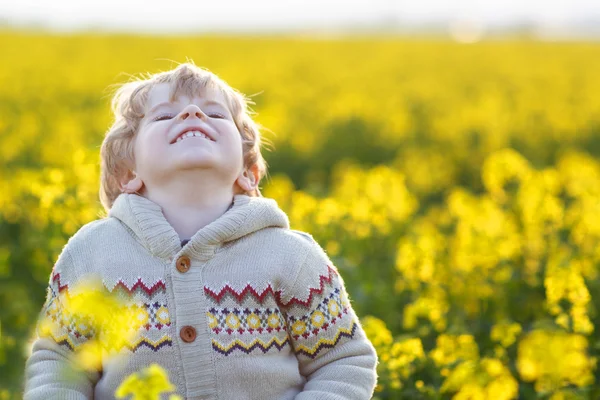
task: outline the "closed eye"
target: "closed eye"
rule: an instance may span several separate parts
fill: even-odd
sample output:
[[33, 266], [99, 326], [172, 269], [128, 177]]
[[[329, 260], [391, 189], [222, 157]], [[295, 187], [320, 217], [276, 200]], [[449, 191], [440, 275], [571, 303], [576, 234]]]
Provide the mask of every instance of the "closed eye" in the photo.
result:
[[168, 115], [162, 115], [153, 119], [153, 121], [160, 121], [165, 119], [169, 119], [173, 117], [172, 116], [167, 114]]
[[[162, 115], [152, 120], [154, 121], [160, 121], [173, 118], [173, 116], [169, 114], [165, 114], [167, 115]], [[212, 118], [225, 119], [227, 118], [223, 115], [218, 113], [212, 113], [207, 115]]]

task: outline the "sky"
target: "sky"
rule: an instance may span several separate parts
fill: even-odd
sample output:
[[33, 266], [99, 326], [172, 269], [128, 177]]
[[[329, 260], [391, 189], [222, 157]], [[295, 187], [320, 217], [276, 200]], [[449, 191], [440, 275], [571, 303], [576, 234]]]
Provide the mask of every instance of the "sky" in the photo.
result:
[[15, 25], [39, 25], [56, 30], [66, 31], [91, 29], [146, 32], [155, 33], [251, 31], [275, 31], [370, 26], [417, 26], [468, 21], [480, 27], [501, 26], [523, 23], [575, 30], [585, 27], [600, 26], [600, 0], [487, 0], [345, 0], [197, 0], [193, 1], [173, 0], [105, 0], [101, 1], [63, 0], [8, 0], [0, 2], [0, 23]]

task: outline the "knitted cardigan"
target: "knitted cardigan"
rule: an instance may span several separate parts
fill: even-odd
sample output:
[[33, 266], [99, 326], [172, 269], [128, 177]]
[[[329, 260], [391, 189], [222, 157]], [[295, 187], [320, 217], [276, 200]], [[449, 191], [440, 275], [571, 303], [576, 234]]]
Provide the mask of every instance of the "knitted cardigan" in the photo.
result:
[[[273, 199], [235, 195], [229, 210], [182, 243], [177, 233], [165, 218], [159, 205], [139, 195], [123, 193], [117, 198], [107, 217], [86, 224], [67, 241], [50, 274], [46, 301], [39, 316], [51, 322], [51, 329], [38, 329], [25, 369], [25, 400], [57, 398], [64, 399], [113, 399], [115, 391], [127, 376], [155, 362], [166, 370], [179, 395], [187, 399], [256, 399], [267, 400], [370, 399], [375, 389], [377, 356], [352, 307], [341, 276], [322, 248], [309, 234], [290, 229], [288, 218]], [[86, 373], [75, 382], [62, 380], [58, 367], [68, 362], [74, 351], [92, 337], [61, 316], [61, 298], [80, 280], [92, 273], [99, 274], [105, 287], [143, 310], [145, 324], [134, 339], [102, 362], [101, 370]]]

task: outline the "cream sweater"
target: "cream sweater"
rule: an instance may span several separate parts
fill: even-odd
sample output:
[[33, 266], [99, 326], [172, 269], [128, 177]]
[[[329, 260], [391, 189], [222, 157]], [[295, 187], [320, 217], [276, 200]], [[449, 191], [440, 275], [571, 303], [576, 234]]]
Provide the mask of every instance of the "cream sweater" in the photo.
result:
[[[375, 388], [377, 356], [352, 307], [339, 272], [318, 243], [308, 234], [290, 229], [287, 216], [273, 199], [235, 195], [232, 207], [216, 220], [198, 231], [184, 246], [156, 203], [135, 194], [120, 194], [107, 217], [84, 225], [65, 245], [50, 275], [47, 300], [40, 315], [54, 321], [51, 335], [38, 333], [25, 369], [25, 400], [44, 399], [113, 399], [115, 390], [127, 376], [156, 362], [166, 370], [179, 395], [188, 399], [267, 400], [370, 399]], [[60, 314], [59, 294], [67, 293], [80, 279], [91, 273], [100, 274], [107, 289], [145, 310], [146, 323], [134, 340], [119, 350], [118, 355], [105, 361], [101, 371], [88, 373], [75, 383], [63, 384], [57, 370], [70, 354], [87, 340], [77, 327], [56, 317]]]

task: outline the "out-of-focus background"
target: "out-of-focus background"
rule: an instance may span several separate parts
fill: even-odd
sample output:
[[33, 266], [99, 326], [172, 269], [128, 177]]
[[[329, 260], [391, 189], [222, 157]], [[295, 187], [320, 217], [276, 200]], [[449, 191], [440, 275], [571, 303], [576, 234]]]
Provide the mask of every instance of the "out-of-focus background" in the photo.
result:
[[331, 0], [190, 2], [129, 0], [94, 2], [21, 0], [0, 3], [0, 358], [0, 400], [21, 398], [24, 365], [54, 262], [68, 238], [102, 212], [99, 200], [99, 146], [111, 121], [109, 85], [129, 80], [130, 74], [164, 71], [188, 59], [210, 70], [253, 99], [257, 119], [275, 150], [264, 152], [271, 174], [261, 184], [263, 195], [276, 199], [290, 217], [292, 228], [308, 231], [322, 244], [344, 277], [351, 301], [379, 354], [377, 399], [600, 399], [599, 275], [600, 244], [600, 4], [595, 0], [549, 1], [383, 1], [344, 2]]

